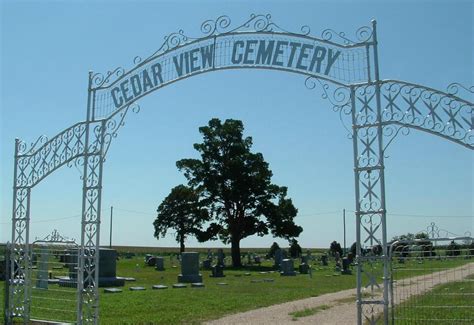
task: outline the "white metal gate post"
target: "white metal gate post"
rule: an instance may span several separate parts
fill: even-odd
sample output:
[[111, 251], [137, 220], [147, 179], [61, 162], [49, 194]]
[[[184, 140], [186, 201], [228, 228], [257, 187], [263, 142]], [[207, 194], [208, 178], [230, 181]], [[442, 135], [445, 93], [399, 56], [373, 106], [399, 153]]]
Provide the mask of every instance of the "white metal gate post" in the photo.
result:
[[78, 293], [78, 303], [77, 324], [98, 324], [99, 314], [99, 310], [98, 306], [99, 302], [98, 284], [99, 262], [100, 228], [102, 180], [102, 176], [104, 156], [104, 139], [106, 120], [97, 122], [93, 121], [94, 99], [95, 92], [92, 89], [92, 82], [93, 74], [89, 71], [87, 121], [85, 133], [85, 143], [83, 159], [83, 184], [82, 207], [81, 239], [79, 256], [78, 279], [77, 287]]
[[28, 291], [28, 283], [29, 279], [28, 275], [29, 265], [29, 234], [31, 189], [27, 181], [27, 164], [24, 160], [19, 158], [19, 153], [25, 148], [20, 148], [23, 144], [19, 139], [15, 139], [14, 171], [13, 184], [12, 228], [12, 239], [10, 256], [9, 293], [9, 305], [6, 314], [6, 318], [9, 323], [13, 322], [13, 317], [22, 317], [24, 325], [29, 321], [30, 299]]
[[[357, 280], [357, 323], [361, 325], [365, 321], [375, 325], [382, 317], [384, 324], [388, 324], [389, 261], [387, 251], [385, 194], [383, 129], [377, 45], [376, 21], [372, 20], [372, 39], [374, 74], [374, 79], [363, 86], [351, 86], [352, 116], [355, 184], [356, 212], [356, 244]], [[381, 275], [378, 266], [381, 262], [383, 269], [383, 283], [378, 281]], [[370, 289], [367, 297], [362, 294], [364, 289]]]

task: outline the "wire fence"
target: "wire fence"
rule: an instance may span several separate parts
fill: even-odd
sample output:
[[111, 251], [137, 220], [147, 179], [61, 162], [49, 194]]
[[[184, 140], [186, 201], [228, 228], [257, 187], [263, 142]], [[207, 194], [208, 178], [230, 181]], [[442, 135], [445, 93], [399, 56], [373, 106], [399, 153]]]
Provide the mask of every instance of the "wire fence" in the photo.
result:
[[390, 249], [391, 255], [392, 279], [390, 291], [391, 297], [391, 320], [393, 324], [474, 324], [474, 242], [472, 237], [458, 237], [454, 238], [421, 239], [415, 240], [397, 241], [392, 244]]
[[71, 242], [64, 243], [60, 242], [41, 242], [32, 244], [31, 255], [30, 280], [27, 282], [30, 287], [31, 298], [30, 309], [30, 318], [33, 320], [44, 320], [62, 323], [75, 323], [77, 315], [77, 277], [78, 255], [79, 251], [77, 245]]

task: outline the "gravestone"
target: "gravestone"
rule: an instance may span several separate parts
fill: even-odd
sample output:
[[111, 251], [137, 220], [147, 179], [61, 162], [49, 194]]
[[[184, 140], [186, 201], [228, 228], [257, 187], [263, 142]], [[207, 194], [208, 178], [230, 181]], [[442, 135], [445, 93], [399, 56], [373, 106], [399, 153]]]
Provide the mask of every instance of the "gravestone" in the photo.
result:
[[324, 266], [328, 266], [328, 256], [324, 254], [324, 255], [321, 256], [321, 264]]
[[207, 259], [203, 261], [202, 264], [203, 268], [207, 270], [211, 269], [211, 265], [212, 261], [211, 259]]
[[155, 270], [159, 271], [163, 271], [165, 270], [164, 267], [164, 258], [162, 257], [156, 257], [156, 259]]
[[280, 269], [283, 257], [282, 252], [282, 251], [279, 247], [276, 251], [275, 249], [274, 258], [274, 268]]
[[223, 249], [218, 249], [217, 258], [217, 265], [221, 266], [225, 266], [225, 260], [224, 262], [225, 256], [225, 255], [223, 251]]
[[224, 266], [219, 265], [215, 264], [211, 269], [212, 272], [211, 277], [225, 277], [224, 272]]
[[183, 252], [181, 255], [181, 274], [178, 275], [178, 282], [183, 283], [193, 283], [202, 282], [202, 276], [199, 272], [199, 253], [195, 252]]
[[254, 262], [259, 265], [261, 264], [261, 257], [259, 255], [255, 255], [254, 258]]
[[[116, 250], [112, 249], [104, 248], [100, 248], [99, 253], [99, 280], [98, 287], [107, 287], [124, 286], [125, 282], [124, 278], [117, 278], [116, 273], [116, 268], [117, 254]], [[69, 278], [60, 279], [59, 285], [66, 287], [75, 287], [77, 284], [77, 263], [69, 263]], [[77, 250], [69, 255], [77, 257]], [[86, 283], [83, 285], [87, 285]]]
[[299, 266], [299, 272], [302, 274], [308, 274], [309, 270], [309, 265], [305, 263], [301, 263]]
[[342, 260], [342, 269], [341, 273], [344, 274], [348, 275], [352, 274], [352, 272], [350, 268], [350, 262], [348, 258], [346, 257], [345, 256]]
[[132, 259], [135, 255], [134, 253], [130, 252], [126, 252], [125, 255], [125, 259]]
[[280, 275], [283, 276], [295, 276], [296, 274], [295, 270], [294, 272], [294, 267], [293, 260], [289, 259], [283, 259], [281, 262], [281, 270]]
[[48, 289], [48, 266], [49, 256], [48, 249], [45, 247], [41, 247], [40, 250], [40, 257], [39, 259], [37, 275], [36, 288], [47, 289]]
[[153, 256], [149, 257], [146, 261], [146, 265], [149, 266], [156, 266], [157, 261], [157, 257], [156, 256]]

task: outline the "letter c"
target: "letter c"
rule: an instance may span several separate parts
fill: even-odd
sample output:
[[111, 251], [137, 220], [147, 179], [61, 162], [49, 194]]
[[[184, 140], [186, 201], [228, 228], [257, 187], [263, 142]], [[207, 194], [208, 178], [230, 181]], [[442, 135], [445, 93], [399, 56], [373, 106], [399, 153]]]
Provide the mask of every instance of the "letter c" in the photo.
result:
[[114, 87], [111, 91], [111, 93], [115, 107], [116, 108], [118, 108], [123, 105], [123, 97], [119, 95], [118, 99], [117, 97], [120, 91], [120, 88], [118, 87]]
[[237, 64], [241, 63], [243, 56], [240, 52], [236, 58], [237, 51], [237, 48], [238, 46], [243, 49], [244, 47], [244, 42], [242, 41], [236, 41], [234, 44], [232, 53], [232, 57], [231, 60], [233, 64]]

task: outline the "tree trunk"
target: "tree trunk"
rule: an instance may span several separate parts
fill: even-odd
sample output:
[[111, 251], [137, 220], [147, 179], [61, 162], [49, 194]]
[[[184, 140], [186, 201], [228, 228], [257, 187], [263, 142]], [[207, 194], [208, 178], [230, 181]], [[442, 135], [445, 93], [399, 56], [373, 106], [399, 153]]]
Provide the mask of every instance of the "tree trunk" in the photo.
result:
[[240, 239], [236, 239], [232, 238], [231, 243], [231, 247], [232, 263], [233, 267], [240, 267], [242, 266], [241, 262], [240, 247]]
[[184, 236], [181, 236], [180, 241], [180, 253], [183, 253], [185, 251]]

